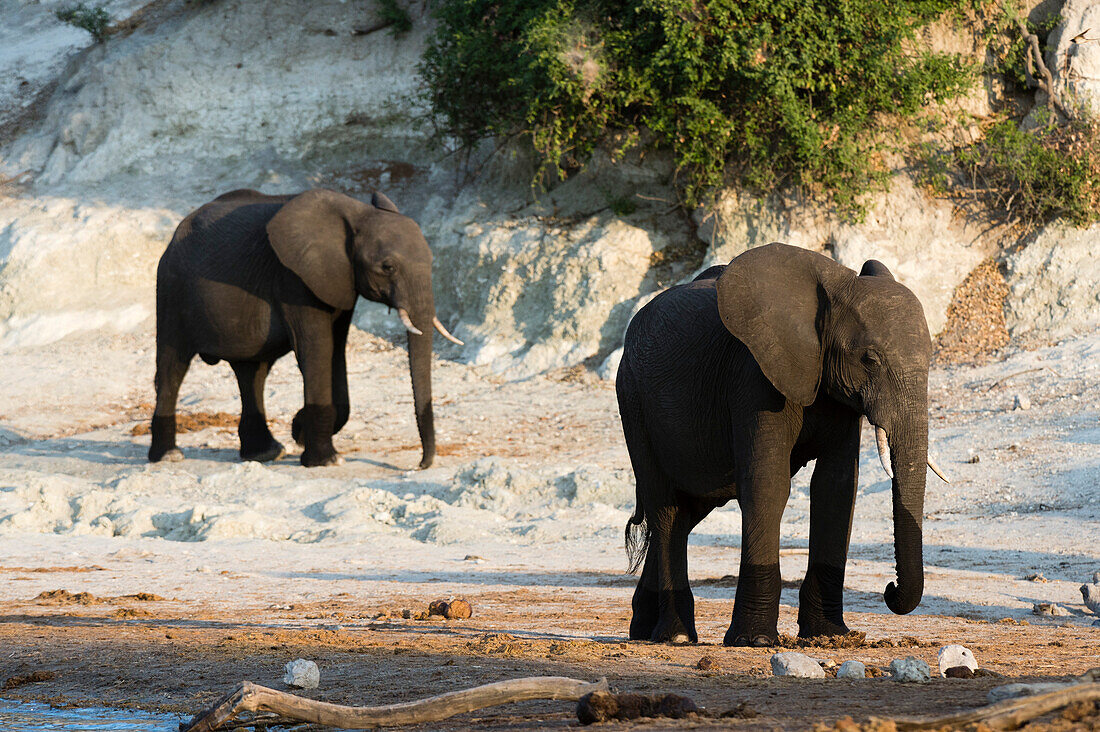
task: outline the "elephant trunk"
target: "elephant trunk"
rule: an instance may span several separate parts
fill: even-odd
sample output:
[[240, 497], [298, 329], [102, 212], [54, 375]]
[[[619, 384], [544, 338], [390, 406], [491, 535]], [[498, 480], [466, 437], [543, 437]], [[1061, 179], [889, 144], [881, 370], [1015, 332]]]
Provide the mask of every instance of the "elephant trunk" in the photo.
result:
[[[884, 599], [891, 611], [897, 614], [907, 614], [917, 607], [922, 597], [924, 580], [922, 542], [922, 529], [927, 459], [927, 408], [916, 411], [915, 415], [894, 425], [888, 436], [892, 473], [892, 486], [894, 532], [897, 584], [892, 582], [885, 588]], [[926, 403], [920, 400], [922, 406]]]
[[422, 447], [422, 459], [419, 465], [421, 469], [430, 468], [436, 453], [436, 447], [432, 403], [431, 380], [432, 344], [435, 316], [434, 303], [431, 294], [430, 278], [428, 283], [413, 292], [426, 292], [428, 296], [419, 298], [411, 306], [409, 313], [413, 328], [407, 328], [409, 362], [416, 421]]

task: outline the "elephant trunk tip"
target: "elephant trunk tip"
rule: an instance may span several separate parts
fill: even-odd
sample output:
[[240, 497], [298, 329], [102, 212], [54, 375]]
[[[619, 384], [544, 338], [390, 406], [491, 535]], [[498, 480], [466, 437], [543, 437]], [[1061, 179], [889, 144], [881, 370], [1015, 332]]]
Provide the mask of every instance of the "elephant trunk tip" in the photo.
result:
[[883, 593], [884, 600], [887, 606], [893, 613], [901, 615], [907, 614], [911, 612], [919, 605], [923, 592], [923, 587], [919, 587], [916, 592], [900, 590], [895, 583], [890, 582]]

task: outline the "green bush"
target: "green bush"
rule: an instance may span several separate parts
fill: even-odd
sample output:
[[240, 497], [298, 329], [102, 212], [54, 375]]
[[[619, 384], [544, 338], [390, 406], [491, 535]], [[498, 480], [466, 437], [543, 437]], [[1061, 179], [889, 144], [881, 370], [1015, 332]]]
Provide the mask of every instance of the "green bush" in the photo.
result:
[[438, 23], [420, 66], [432, 123], [440, 136], [470, 148], [486, 138], [523, 138], [533, 145], [544, 174], [559, 175], [583, 163], [597, 145], [607, 144], [620, 153], [635, 143], [673, 151], [685, 205], [697, 204], [732, 171], [746, 185], [767, 191], [789, 184], [823, 190], [844, 208], [858, 212], [857, 197], [886, 177], [874, 134], [891, 125], [882, 122], [914, 116], [928, 102], [945, 100], [962, 91], [973, 79], [973, 69], [958, 57], [921, 50], [915, 32], [962, 0], [631, 0], [440, 0], [433, 6]]
[[397, 37], [409, 31], [412, 26], [412, 21], [407, 11], [398, 4], [397, 0], [375, 0], [376, 9], [382, 21], [390, 26], [393, 37]]
[[1085, 227], [1100, 220], [1100, 123], [1078, 120], [1059, 125], [1048, 124], [1032, 131], [1023, 131], [1010, 119], [993, 124], [979, 142], [951, 153], [947, 165], [962, 170], [964, 177], [960, 194], [977, 191], [1011, 220], [1028, 228], [1061, 217], [1077, 227]]
[[108, 25], [110, 21], [109, 13], [101, 6], [88, 6], [83, 3], [78, 3], [55, 11], [55, 15], [59, 20], [89, 32], [96, 42], [103, 42], [106, 38]]

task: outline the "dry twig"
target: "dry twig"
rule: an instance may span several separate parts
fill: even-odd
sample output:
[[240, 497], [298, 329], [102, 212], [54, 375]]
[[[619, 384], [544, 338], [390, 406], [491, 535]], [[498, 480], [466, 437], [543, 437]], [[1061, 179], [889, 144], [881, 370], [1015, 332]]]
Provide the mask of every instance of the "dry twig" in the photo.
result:
[[494, 683], [439, 695], [415, 701], [374, 707], [357, 707], [338, 705], [304, 698], [244, 681], [212, 708], [198, 714], [189, 723], [180, 725], [181, 732], [214, 732], [241, 713], [272, 712], [284, 718], [326, 725], [342, 729], [357, 729], [434, 722], [462, 713], [513, 702], [540, 699], [576, 701], [590, 692], [608, 689], [606, 679], [591, 683], [564, 677], [530, 677]]
[[[1035, 78], [1041, 89], [1046, 92], [1053, 106], [1065, 117], [1069, 120], [1073, 117], [1062, 103], [1055, 90], [1052, 76], [1043, 59], [1038, 37], [1029, 31], [1022, 19], [1017, 18], [1017, 25], [1028, 46], [1029, 52], [1025, 55], [1028, 73]], [[1037, 68], [1040, 74], [1035, 74]]]

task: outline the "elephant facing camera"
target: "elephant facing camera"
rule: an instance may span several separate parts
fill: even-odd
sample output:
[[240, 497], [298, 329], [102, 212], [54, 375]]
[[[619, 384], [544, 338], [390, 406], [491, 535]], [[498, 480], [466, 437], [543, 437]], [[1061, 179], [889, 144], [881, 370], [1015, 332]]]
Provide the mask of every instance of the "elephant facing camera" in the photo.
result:
[[801, 638], [848, 634], [843, 615], [843, 585], [857, 483], [862, 418], [875, 426], [881, 460], [891, 476], [897, 580], [886, 588], [883, 599], [892, 612], [903, 614], [917, 608], [923, 593], [922, 523], [928, 449], [928, 376], [932, 346], [922, 306], [914, 294], [896, 280], [884, 265], [871, 259], [858, 274], [821, 254], [778, 243], [748, 250], [723, 267], [710, 268], [691, 283], [670, 288], [640, 310], [628, 327], [615, 387], [625, 438], [636, 479], [637, 506], [625, 530], [632, 571], [642, 568], [632, 603], [631, 638], [661, 642], [697, 642], [693, 598], [688, 579], [687, 542], [690, 531], [714, 509], [736, 499], [742, 514], [741, 555], [732, 620], [723, 642], [730, 646], [774, 646], [778, 641], [780, 523], [795, 472], [816, 459], [810, 486], [809, 562], [799, 593], [798, 625]]
[[432, 285], [432, 253], [415, 221], [401, 214], [391, 200], [377, 192], [368, 204], [333, 191], [318, 189], [294, 195], [271, 196], [252, 190], [237, 190], [220, 196], [183, 219], [160, 261], [157, 272], [156, 313], [156, 405], [151, 427], [150, 462], [183, 459], [176, 445], [176, 403], [180, 387], [195, 354], [211, 365], [225, 359], [235, 372], [241, 395], [240, 455], [243, 460], [270, 461], [285, 455], [285, 449], [269, 431], [264, 403], [264, 385], [271, 366], [279, 358], [293, 351], [303, 378], [304, 405], [292, 419], [292, 438], [304, 447], [300, 462], [307, 467], [341, 464], [331, 438], [347, 423], [350, 413], [345, 348], [354, 306], [358, 296], [393, 307], [408, 332], [408, 351], [416, 421], [423, 450], [420, 468], [431, 466], [436, 450], [431, 398], [432, 330], [460, 344], [441, 324], [435, 312]]

